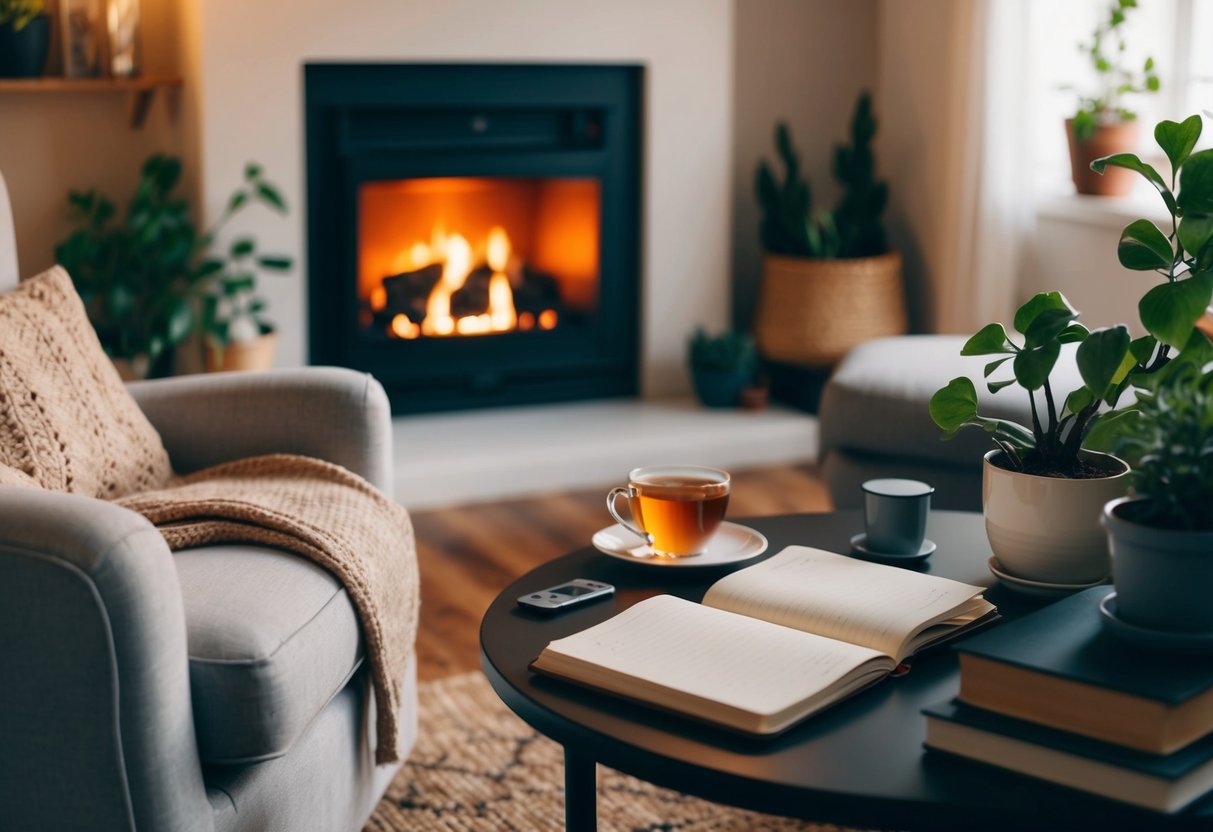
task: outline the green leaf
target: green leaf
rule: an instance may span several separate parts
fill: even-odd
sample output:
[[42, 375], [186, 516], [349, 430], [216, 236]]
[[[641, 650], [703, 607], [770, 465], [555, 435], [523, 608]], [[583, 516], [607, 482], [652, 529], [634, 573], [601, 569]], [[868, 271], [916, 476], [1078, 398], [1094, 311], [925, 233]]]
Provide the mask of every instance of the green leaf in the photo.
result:
[[1057, 341], [1062, 344], [1080, 342], [1084, 340], [1089, 334], [1089, 329], [1080, 323], [1074, 322], [1065, 328], [1059, 335]]
[[251, 291], [254, 287], [255, 281], [252, 275], [244, 274], [222, 280], [222, 289], [224, 294], [230, 297], [238, 294], [243, 291]]
[[977, 416], [977, 396], [975, 386], [969, 378], [963, 376], [954, 379], [933, 395], [929, 403], [929, 412], [934, 422], [944, 431], [953, 432]]
[[998, 323], [991, 323], [980, 330], [967, 341], [960, 352], [962, 356], [998, 354], [1012, 353], [1016, 349], [1009, 340], [1002, 324]]
[[195, 279], [202, 279], [222, 271], [224, 264], [223, 260], [211, 258], [202, 261], [199, 265], [195, 272]]
[[1091, 390], [1085, 386], [1077, 389], [1070, 393], [1067, 397], [1064, 404], [1062, 414], [1075, 414], [1094, 403], [1095, 397]]
[[1213, 238], [1213, 214], [1185, 213], [1178, 226], [1177, 235], [1180, 243], [1187, 252], [1191, 254], [1199, 253]]
[[[1202, 130], [1202, 118], [1198, 115], [1193, 115], [1180, 123], [1164, 120], [1156, 125], [1154, 135], [1157, 143], [1166, 154], [1174, 171], [1178, 171], [1188, 157], [1199, 138]], [[1152, 68], [1151, 62], [1148, 61], [1147, 71]]]
[[1203, 315], [1213, 295], [1213, 273], [1204, 273], [1188, 278], [1156, 286], [1145, 294], [1139, 304], [1139, 313], [1142, 325], [1160, 341], [1175, 347], [1182, 347], [1187, 344], [1197, 319]]
[[1037, 316], [1047, 310], [1054, 310], [1070, 312], [1075, 311], [1065, 298], [1060, 292], [1054, 291], [1035, 295], [1026, 302], [1017, 310], [1013, 322], [1014, 329], [1024, 334]]
[[1048, 343], [1060, 343], [1059, 336], [1074, 320], [1078, 316], [1074, 310], [1059, 310], [1049, 309], [1043, 311], [1035, 317], [1025, 333], [1025, 348], [1033, 348]]
[[999, 367], [1011, 358], [1013, 356], [1007, 356], [987, 363], [984, 368], [984, 377], [988, 377]]
[[1135, 154], [1127, 153], [1119, 153], [1097, 159], [1092, 162], [1090, 166], [1095, 172], [1103, 174], [1107, 166], [1121, 167], [1137, 172], [1143, 176], [1158, 190], [1172, 215], [1177, 215], [1177, 204], [1174, 196], [1163, 179], [1152, 166], [1141, 161]]
[[233, 213], [240, 209], [247, 201], [248, 197], [248, 191], [240, 190], [234, 193], [229, 200], [227, 211]]
[[293, 262], [291, 258], [278, 256], [263, 256], [256, 259], [258, 263], [264, 269], [276, 271], [286, 271], [292, 268]]
[[1122, 232], [1117, 251], [1120, 263], [1128, 269], [1144, 271], [1158, 269], [1169, 269], [1173, 262], [1174, 254], [1170, 241], [1150, 220], [1139, 219], [1127, 226]]
[[1157, 339], [1151, 335], [1146, 335], [1133, 340], [1130, 346], [1130, 351], [1135, 360], [1138, 365], [1145, 366], [1150, 360], [1157, 346]]
[[240, 238], [231, 244], [230, 252], [230, 256], [234, 258], [244, 257], [252, 253], [255, 249], [255, 242], [250, 238]]
[[987, 387], [990, 393], [993, 394], [1009, 386], [1018, 383], [1014, 377], [1010, 379], [994, 382], [988, 382]]
[[1076, 355], [1077, 366], [1085, 384], [1093, 394], [1093, 398], [1103, 398], [1128, 355], [1131, 359], [1130, 346], [1131, 339], [1126, 326], [1119, 326], [1094, 330], [1078, 348]]
[[256, 188], [258, 196], [266, 203], [280, 212], [285, 213], [287, 209], [286, 203], [280, 194], [274, 187], [267, 183], [263, 182], [258, 182]]
[[1092, 421], [1083, 442], [1083, 447], [1088, 450], [1110, 453], [1115, 452], [1122, 439], [1133, 435], [1140, 413], [1134, 409], [1126, 409], [1098, 415]]
[[245, 172], [245, 178], [250, 181], [254, 180], [262, 174], [262, 166], [254, 162], [250, 162], [246, 163]]
[[1054, 340], [1041, 345], [1025, 350], [1016, 355], [1013, 364], [1014, 373], [1021, 386], [1030, 391], [1041, 388], [1044, 384], [1056, 363], [1060, 352], [1060, 344]]
[[1178, 198], [1178, 205], [1186, 213], [1213, 213], [1213, 148], [1193, 153], [1187, 160], [1180, 173], [1180, 190]]

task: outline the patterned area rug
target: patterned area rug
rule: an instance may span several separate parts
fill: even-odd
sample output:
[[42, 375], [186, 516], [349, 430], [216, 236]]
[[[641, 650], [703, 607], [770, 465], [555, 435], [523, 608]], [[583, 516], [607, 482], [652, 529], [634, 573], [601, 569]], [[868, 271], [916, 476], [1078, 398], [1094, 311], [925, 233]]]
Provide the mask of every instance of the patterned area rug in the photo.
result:
[[[560, 747], [537, 733], [508, 710], [495, 695], [482, 673], [474, 672], [420, 685], [420, 734], [413, 751], [371, 816], [363, 832], [412, 832], [416, 830], [440, 830], [452, 832], [561, 832], [563, 828], [563, 759]], [[793, 821], [726, 807], [659, 787], [599, 766], [599, 829], [606, 832], [842, 832], [839, 827]]]

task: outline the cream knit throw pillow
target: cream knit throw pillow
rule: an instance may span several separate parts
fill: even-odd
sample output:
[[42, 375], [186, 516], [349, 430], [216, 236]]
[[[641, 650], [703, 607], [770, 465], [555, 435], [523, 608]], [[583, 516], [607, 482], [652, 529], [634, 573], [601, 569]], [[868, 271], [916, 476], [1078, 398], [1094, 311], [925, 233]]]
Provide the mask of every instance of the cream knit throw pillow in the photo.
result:
[[[22, 472], [43, 488], [108, 499], [163, 486], [172, 474], [168, 457], [158, 434], [129, 394], [103, 350], [67, 272], [57, 266], [0, 296], [0, 464]], [[8, 485], [24, 479], [10, 475], [0, 479]]]

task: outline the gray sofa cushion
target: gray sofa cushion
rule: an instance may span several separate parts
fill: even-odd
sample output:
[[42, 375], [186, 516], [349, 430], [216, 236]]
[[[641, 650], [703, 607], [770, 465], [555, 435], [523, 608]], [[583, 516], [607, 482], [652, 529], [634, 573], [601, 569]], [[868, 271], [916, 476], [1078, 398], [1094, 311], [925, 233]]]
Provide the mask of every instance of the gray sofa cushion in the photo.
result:
[[[940, 430], [931, 419], [927, 405], [933, 393], [953, 378], [965, 374], [974, 380], [979, 396], [979, 410], [983, 415], [1031, 424], [1027, 395], [1016, 385], [990, 395], [982, 375], [983, 368], [994, 356], [962, 357], [960, 351], [967, 338], [963, 336], [919, 335], [881, 339], [862, 344], [851, 351], [835, 371], [824, 390], [820, 411], [821, 450], [823, 458], [831, 449], [845, 449], [861, 453], [980, 467], [981, 456], [994, 447], [987, 433], [976, 429], [964, 430], [954, 440], [942, 441]], [[1058, 409], [1067, 394], [1081, 384], [1073, 356], [1073, 345], [1064, 349], [1052, 378]], [[992, 376], [997, 379], [1010, 377], [1010, 368], [1006, 364]]]
[[284, 755], [317, 714], [342, 689], [362, 660], [362, 644], [356, 615], [344, 589], [328, 572], [300, 558], [266, 547], [233, 545], [206, 547], [178, 552], [174, 557], [181, 586], [187, 628], [191, 692], [200, 757], [207, 763], [251, 762]]

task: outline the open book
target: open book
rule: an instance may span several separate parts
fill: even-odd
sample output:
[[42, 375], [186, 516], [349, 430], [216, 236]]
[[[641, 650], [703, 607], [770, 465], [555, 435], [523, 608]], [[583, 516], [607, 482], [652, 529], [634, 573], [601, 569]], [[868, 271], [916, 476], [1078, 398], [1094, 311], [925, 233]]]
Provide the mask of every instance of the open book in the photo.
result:
[[728, 575], [710, 587], [701, 604], [666, 595], [649, 598], [606, 621], [574, 635], [551, 642], [531, 666], [534, 670], [751, 734], [774, 734], [890, 674], [905, 657], [997, 617], [996, 608], [980, 596], [984, 588], [898, 568], [871, 563], [809, 547], [791, 546], [763, 562]]

